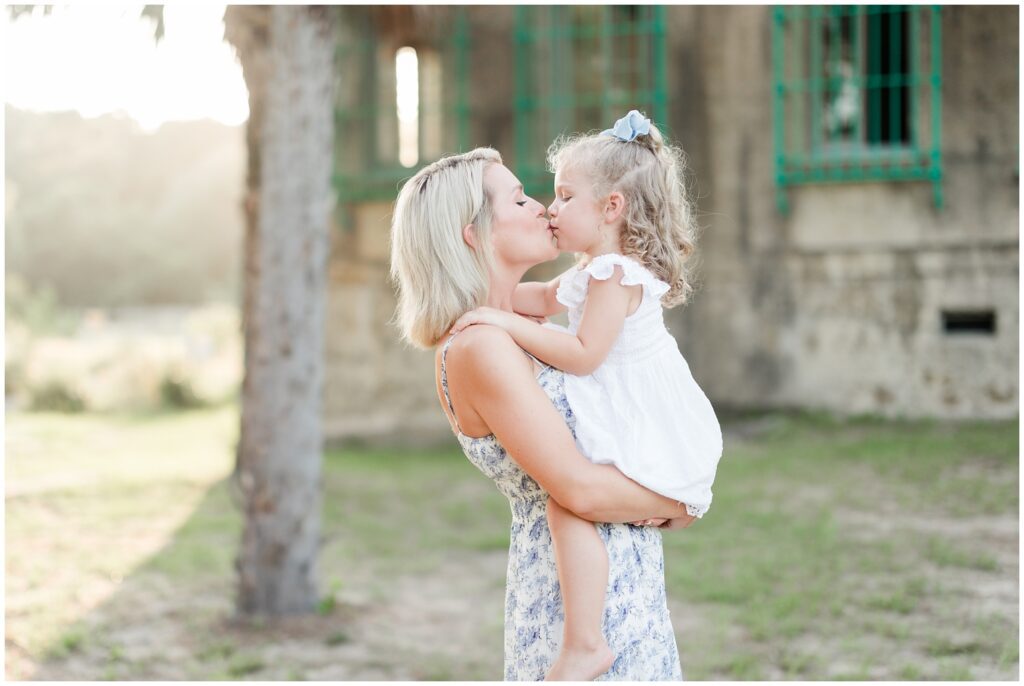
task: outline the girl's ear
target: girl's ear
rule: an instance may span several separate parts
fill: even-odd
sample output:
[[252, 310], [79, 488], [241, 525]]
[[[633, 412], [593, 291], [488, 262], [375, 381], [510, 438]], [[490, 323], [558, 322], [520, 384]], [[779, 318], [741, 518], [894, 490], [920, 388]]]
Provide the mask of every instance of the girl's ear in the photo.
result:
[[604, 214], [606, 223], [612, 224], [620, 218], [624, 212], [625, 206], [624, 196], [619, 191], [613, 191], [606, 200]]
[[471, 223], [463, 227], [462, 233], [465, 243], [475, 250], [478, 248], [477, 243], [477, 239], [475, 231], [475, 226]]

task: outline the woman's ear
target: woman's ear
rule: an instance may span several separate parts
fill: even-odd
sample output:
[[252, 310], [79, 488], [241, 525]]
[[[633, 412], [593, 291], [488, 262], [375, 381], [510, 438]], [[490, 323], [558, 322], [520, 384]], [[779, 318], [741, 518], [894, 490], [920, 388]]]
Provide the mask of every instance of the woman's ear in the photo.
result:
[[605, 204], [604, 214], [606, 223], [612, 224], [622, 216], [625, 208], [625, 200], [623, 195], [617, 191], [613, 191], [608, 197]]
[[462, 233], [465, 243], [475, 250], [478, 248], [477, 243], [477, 238], [474, 225], [471, 222], [463, 227]]

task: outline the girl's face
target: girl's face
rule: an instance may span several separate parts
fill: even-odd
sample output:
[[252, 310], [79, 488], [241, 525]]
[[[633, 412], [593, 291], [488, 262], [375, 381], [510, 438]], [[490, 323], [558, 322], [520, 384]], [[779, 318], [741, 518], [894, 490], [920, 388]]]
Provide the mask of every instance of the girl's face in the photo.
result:
[[558, 248], [549, 230], [544, 205], [524, 194], [522, 184], [508, 168], [500, 164], [491, 164], [484, 170], [484, 186], [489, 195], [493, 209], [491, 237], [494, 257], [505, 265], [518, 266], [531, 266], [558, 258]]
[[558, 169], [555, 175], [555, 199], [548, 209], [550, 216], [550, 223], [560, 251], [583, 253], [594, 255], [606, 251], [607, 233], [601, 230], [604, 219], [600, 206], [592, 191], [590, 179], [583, 173], [568, 169]]

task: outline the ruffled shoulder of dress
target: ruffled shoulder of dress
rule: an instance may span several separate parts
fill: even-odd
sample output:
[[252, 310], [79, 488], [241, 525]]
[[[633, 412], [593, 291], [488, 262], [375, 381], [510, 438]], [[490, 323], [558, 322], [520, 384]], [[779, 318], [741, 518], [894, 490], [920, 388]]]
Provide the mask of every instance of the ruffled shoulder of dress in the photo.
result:
[[623, 273], [621, 284], [627, 286], [640, 285], [644, 286], [645, 290], [659, 298], [669, 290], [669, 285], [659, 279], [649, 270], [638, 261], [630, 257], [615, 253], [611, 253], [594, 258], [583, 271], [593, 278], [601, 280], [608, 280], [613, 275], [615, 266], [621, 266]]
[[606, 280], [612, 277], [616, 266], [621, 267], [623, 274], [621, 284], [627, 286], [642, 285], [646, 293], [659, 300], [669, 289], [669, 285], [661, 280], [635, 259], [616, 253], [609, 253], [595, 258], [585, 267], [577, 269], [561, 281], [556, 293], [557, 300], [567, 307], [580, 307], [586, 298], [590, 279]]

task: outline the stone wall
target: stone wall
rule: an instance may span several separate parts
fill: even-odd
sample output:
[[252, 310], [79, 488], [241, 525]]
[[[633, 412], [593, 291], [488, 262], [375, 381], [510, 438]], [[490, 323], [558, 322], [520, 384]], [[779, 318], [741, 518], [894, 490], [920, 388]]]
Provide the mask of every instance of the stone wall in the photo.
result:
[[396, 304], [395, 292], [388, 280], [391, 203], [366, 203], [355, 209], [348, 228], [336, 227], [329, 276], [327, 332], [324, 433], [329, 443], [398, 444], [434, 444], [452, 440], [448, 425], [437, 403], [433, 374], [433, 352], [419, 350], [405, 343], [393, 321]]
[[[677, 8], [673, 11], [675, 54], [691, 57], [677, 72], [674, 98], [684, 102], [681, 137], [692, 158], [705, 231], [699, 248], [704, 286], [691, 305], [669, 314], [670, 322], [697, 378], [718, 405], [822, 408], [842, 413], [946, 417], [1014, 417], [1018, 411], [1018, 371], [1017, 7], [943, 7], [943, 208], [935, 209], [931, 184], [910, 182], [809, 185], [790, 189], [790, 214], [783, 216], [775, 207], [770, 84], [770, 7]], [[988, 310], [995, 312], [994, 335], [943, 333], [942, 310]], [[688, 135], [687, 126], [700, 125], [704, 136]]]
[[[438, 403], [434, 380], [433, 352], [418, 350], [402, 341], [393, 320], [396, 303], [395, 292], [388, 280], [391, 203], [364, 203], [340, 210], [333, 235], [326, 338], [327, 366], [324, 431], [331, 444], [410, 445], [426, 446], [454, 442], [451, 430]], [[488, 65], [483, 69], [470, 69], [470, 145], [496, 147], [510, 168], [515, 169], [514, 142], [514, 79], [496, 78], [496, 74], [512, 74], [514, 55], [512, 6], [476, 6], [467, 11], [472, 28], [469, 65]], [[527, 278], [549, 278], [567, 267], [541, 266], [527, 274]]]
[[[669, 128], [689, 155], [693, 189], [703, 229], [698, 251], [700, 288], [690, 304], [667, 312], [667, 322], [698, 380], [718, 407], [797, 407], [915, 417], [1014, 417], [1018, 412], [1018, 7], [943, 7], [943, 208], [935, 208], [930, 184], [914, 182], [808, 185], [789, 189], [790, 212], [784, 216], [776, 208], [772, 143], [770, 7], [672, 6], [668, 12]], [[435, 395], [432, 354], [405, 346], [391, 322], [396, 299], [387, 278], [390, 202], [358, 205], [336, 231], [332, 258], [325, 428], [330, 440], [424, 444], [453, 440]], [[495, 6], [472, 8], [473, 42], [470, 81], [470, 144], [496, 146], [514, 172], [513, 9]], [[943, 333], [943, 310], [993, 310], [997, 324], [992, 335]], [[540, 269], [537, 279], [555, 271]]]

